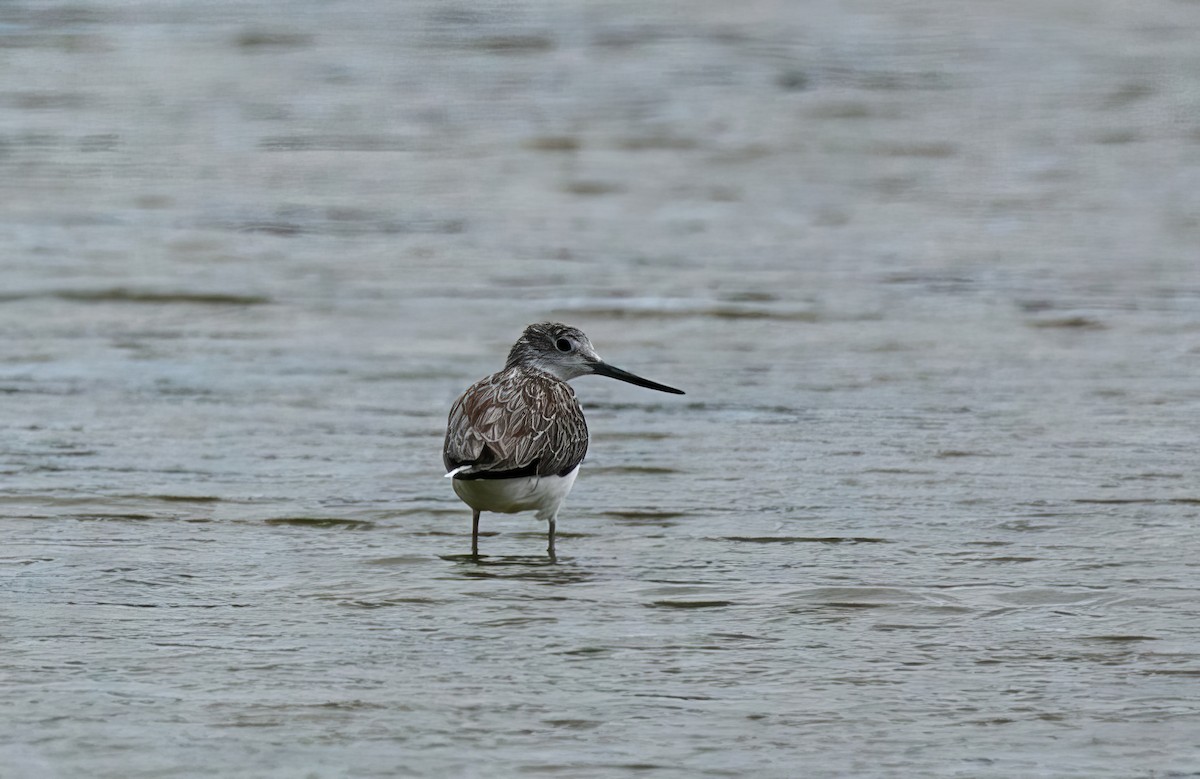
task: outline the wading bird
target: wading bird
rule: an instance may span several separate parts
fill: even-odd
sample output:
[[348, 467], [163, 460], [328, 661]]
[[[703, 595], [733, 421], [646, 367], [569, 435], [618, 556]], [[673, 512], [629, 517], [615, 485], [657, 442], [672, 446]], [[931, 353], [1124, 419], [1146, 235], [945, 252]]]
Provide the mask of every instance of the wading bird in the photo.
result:
[[480, 512], [514, 513], [534, 510], [538, 519], [548, 521], [548, 555], [555, 561], [555, 530], [558, 511], [572, 487], [588, 448], [588, 432], [583, 412], [568, 381], [589, 374], [605, 376], [662, 392], [684, 394], [682, 390], [656, 383], [603, 362], [582, 330], [558, 323], [529, 324], [510, 351], [504, 369], [471, 385], [454, 403], [450, 411], [443, 453], [445, 467], [458, 497], [472, 509], [472, 555], [477, 557]]

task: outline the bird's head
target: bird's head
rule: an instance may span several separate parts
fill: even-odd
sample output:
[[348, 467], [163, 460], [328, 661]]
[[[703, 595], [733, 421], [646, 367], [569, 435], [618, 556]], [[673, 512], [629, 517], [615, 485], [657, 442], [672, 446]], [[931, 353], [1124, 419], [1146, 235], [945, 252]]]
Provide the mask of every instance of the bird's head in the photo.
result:
[[560, 323], [544, 322], [527, 326], [521, 336], [511, 349], [506, 364], [506, 368], [523, 367], [540, 370], [564, 381], [591, 374], [605, 376], [655, 390], [676, 394], [685, 394], [680, 390], [654, 382], [610, 365], [602, 360], [585, 334], [577, 328]]

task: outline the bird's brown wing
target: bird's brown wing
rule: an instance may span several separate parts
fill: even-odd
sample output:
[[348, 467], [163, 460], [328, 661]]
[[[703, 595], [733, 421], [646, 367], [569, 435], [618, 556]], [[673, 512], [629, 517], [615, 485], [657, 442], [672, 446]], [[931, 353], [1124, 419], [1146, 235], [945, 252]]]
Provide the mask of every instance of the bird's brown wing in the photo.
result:
[[512, 476], [566, 474], [583, 460], [588, 447], [588, 433], [583, 413], [570, 386], [552, 376], [510, 369], [493, 375], [474, 384], [459, 397], [451, 408], [444, 448], [444, 463], [448, 472], [461, 468], [455, 478], [503, 478]]

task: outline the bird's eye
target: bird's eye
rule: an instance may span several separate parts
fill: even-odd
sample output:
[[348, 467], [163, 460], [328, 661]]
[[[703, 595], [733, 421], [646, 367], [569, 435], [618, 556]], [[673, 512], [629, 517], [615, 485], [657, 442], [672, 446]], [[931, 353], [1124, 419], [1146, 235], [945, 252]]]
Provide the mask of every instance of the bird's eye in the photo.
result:
[[561, 352], [568, 352], [572, 350], [572, 343], [568, 339], [564, 338], [559, 338], [556, 342], [556, 348]]

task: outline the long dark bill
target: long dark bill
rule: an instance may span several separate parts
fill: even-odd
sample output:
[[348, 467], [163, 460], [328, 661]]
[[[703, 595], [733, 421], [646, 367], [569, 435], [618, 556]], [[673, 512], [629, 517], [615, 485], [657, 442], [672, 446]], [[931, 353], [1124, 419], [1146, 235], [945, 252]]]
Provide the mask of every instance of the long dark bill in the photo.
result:
[[684, 391], [646, 379], [601, 361], [592, 364], [593, 372], [598, 375], [612, 378], [639, 386], [663, 392], [675, 394], [685, 394]]

